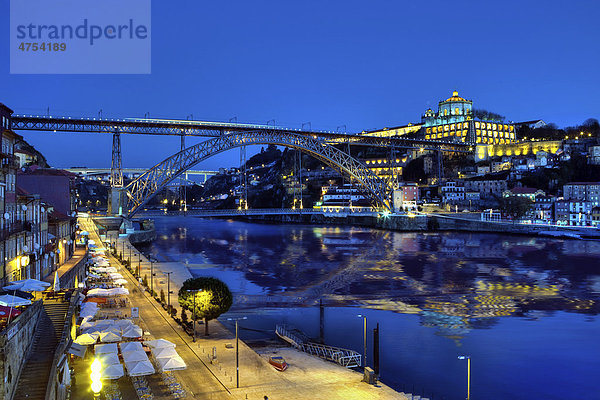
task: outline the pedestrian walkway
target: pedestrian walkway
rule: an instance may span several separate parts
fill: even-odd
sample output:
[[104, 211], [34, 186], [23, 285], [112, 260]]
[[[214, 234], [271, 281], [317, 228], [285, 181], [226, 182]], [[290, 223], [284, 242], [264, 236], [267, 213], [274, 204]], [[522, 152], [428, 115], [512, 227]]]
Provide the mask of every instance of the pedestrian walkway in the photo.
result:
[[[110, 261], [129, 282], [130, 300], [133, 306], [137, 306], [144, 325], [154, 338], [164, 338], [176, 344], [176, 349], [189, 367], [185, 370], [176, 372], [178, 378], [190, 397], [201, 399], [248, 399], [263, 400], [266, 395], [270, 400], [287, 399], [303, 400], [362, 399], [407, 399], [403, 396], [384, 385], [374, 386], [361, 382], [362, 374], [310, 356], [301, 362], [294, 362], [286, 372], [276, 371], [268, 362], [268, 354], [259, 355], [242, 341], [239, 342], [239, 388], [236, 387], [235, 336], [218, 321], [209, 321], [209, 337], [203, 336], [204, 328], [197, 324], [197, 342], [178, 325], [141, 285], [139, 281], [111, 256]], [[154, 263], [154, 290], [159, 294], [162, 287], [166, 294], [169, 283], [172, 291], [171, 304], [179, 310], [177, 302], [177, 293], [180, 286], [191, 275], [184, 265], [177, 263]], [[150, 285], [151, 263], [133, 247], [131, 249], [134, 271], [140, 258], [140, 277], [146, 274]], [[129, 244], [127, 238], [119, 238], [117, 249], [121, 252], [124, 244], [126, 259], [129, 254]], [[90, 220], [86, 228], [95, 241], [98, 233]], [[168, 271], [173, 272], [169, 278], [161, 273]]]

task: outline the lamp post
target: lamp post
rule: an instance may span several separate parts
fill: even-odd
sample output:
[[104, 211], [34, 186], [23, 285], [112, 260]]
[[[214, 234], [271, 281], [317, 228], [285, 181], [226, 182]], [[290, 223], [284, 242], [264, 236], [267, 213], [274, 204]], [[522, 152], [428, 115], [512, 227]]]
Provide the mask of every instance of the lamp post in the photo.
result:
[[464, 356], [458, 356], [459, 361], [460, 360], [462, 360], [466, 359], [467, 361], [468, 366], [467, 375], [467, 400], [470, 400], [470, 377], [471, 371], [470, 360], [470, 356], [466, 355], [467, 356], [463, 355]]
[[141, 273], [141, 253], [138, 253], [138, 264], [137, 273], [137, 277], [139, 280]]
[[170, 274], [172, 274], [172, 271], [168, 271], [170, 272], [162, 272], [167, 275], [168, 280], [167, 282], [168, 288], [167, 292], [168, 304], [168, 308], [170, 311], [170, 293], [171, 295], [170, 286]]
[[102, 367], [101, 363], [99, 359], [95, 358], [90, 367], [91, 371], [90, 377], [91, 379], [91, 388], [94, 395], [94, 399], [99, 399], [102, 386], [101, 377], [102, 379], [101, 371]]
[[151, 292], [154, 297], [153, 280], [154, 273], [153, 270], [153, 262], [152, 260], [150, 261], [151, 265]]
[[364, 348], [363, 357], [364, 357], [363, 362], [363, 368], [367, 368], [367, 316], [365, 315], [359, 314], [358, 317], [363, 318], [363, 323], [364, 321], [363, 328], [363, 344]]
[[236, 388], [239, 388], [239, 346], [238, 325], [238, 321], [247, 319], [247, 317], [242, 317], [238, 318], [227, 318], [228, 321], [235, 321], [236, 333]]
[[191, 289], [186, 291], [193, 293], [193, 308], [192, 312], [193, 328], [193, 342], [196, 342], [196, 317], [195, 319], [196, 313], [196, 294], [203, 291], [203, 289]]

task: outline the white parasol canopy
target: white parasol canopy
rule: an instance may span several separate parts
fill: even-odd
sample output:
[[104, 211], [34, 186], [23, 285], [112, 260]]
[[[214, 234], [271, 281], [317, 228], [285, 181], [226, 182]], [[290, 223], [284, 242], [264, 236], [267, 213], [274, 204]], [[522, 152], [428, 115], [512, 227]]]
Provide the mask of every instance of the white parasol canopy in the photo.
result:
[[103, 353], [105, 354], [101, 354], [96, 357], [100, 360], [101, 364], [104, 365], [118, 364], [120, 363], [119, 358], [117, 353]]
[[118, 342], [121, 340], [121, 336], [118, 334], [112, 331], [107, 331], [109, 332], [102, 332], [100, 335], [100, 341], [104, 343], [109, 343]]
[[95, 347], [95, 353], [96, 355], [100, 354], [113, 353], [118, 354], [118, 350], [117, 345], [116, 343], [107, 343], [105, 344], [97, 344]]
[[85, 333], [80, 335], [73, 341], [76, 343], [82, 345], [91, 345], [96, 343], [99, 336], [98, 334], [94, 333]]
[[124, 371], [123, 367], [124, 366], [119, 363], [115, 364], [112, 364], [108, 365], [102, 370], [101, 375], [103, 379], [118, 379], [124, 376]]
[[122, 295], [126, 296], [129, 295], [129, 291], [127, 288], [123, 288], [119, 287], [120, 288], [114, 288], [108, 289], [109, 293], [108, 296], [118, 296]]
[[134, 351], [143, 351], [142, 343], [138, 342], [125, 342], [119, 344], [122, 353], [124, 353]]
[[170, 371], [183, 370], [187, 368], [187, 367], [183, 359], [179, 355], [171, 358], [164, 358], [158, 359], [158, 362], [162, 371]]
[[33, 291], [43, 291], [47, 289], [50, 285], [49, 283], [35, 279], [27, 279], [23, 280], [12, 281], [10, 285], [3, 287], [3, 289], [8, 290], [18, 290], [30, 292]]
[[143, 333], [142, 329], [139, 326], [135, 325], [124, 330], [122, 337], [127, 338], [137, 338], [142, 337]]
[[81, 231], [79, 234], [82, 236], [88, 236], [89, 234], [89, 232], [87, 231]]
[[128, 283], [126, 279], [121, 278], [119, 279], [114, 280], [114, 283], [118, 285], [124, 285]]
[[108, 296], [108, 289], [96, 288], [95, 288], [88, 291], [86, 297], [104, 297]]
[[24, 299], [20, 297], [11, 295], [4, 295], [0, 296], [0, 305], [11, 307], [30, 305], [32, 304], [30, 300]]
[[154, 340], [144, 342], [146, 345], [152, 348], [177, 347], [174, 343], [164, 339], [156, 339]]
[[134, 350], [136, 351], [122, 352], [123, 360], [127, 363], [143, 361], [148, 361], [148, 358], [146, 354], [143, 350]]
[[138, 362], [126, 363], [126, 367], [129, 375], [132, 376], [139, 376], [150, 375], [155, 373], [155, 369], [150, 361], [142, 361]]
[[159, 359], [160, 358], [168, 358], [176, 356], [179, 356], [174, 347], [163, 347], [165, 348], [153, 349], [152, 350], [152, 354], [153, 354], [155, 358]]

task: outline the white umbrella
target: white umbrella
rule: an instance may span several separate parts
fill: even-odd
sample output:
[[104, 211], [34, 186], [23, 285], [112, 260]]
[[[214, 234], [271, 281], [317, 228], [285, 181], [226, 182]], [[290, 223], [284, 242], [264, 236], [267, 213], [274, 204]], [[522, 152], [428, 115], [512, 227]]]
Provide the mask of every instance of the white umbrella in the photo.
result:
[[93, 239], [89, 239], [88, 242], [88, 244], [95, 245], [95, 241]]
[[155, 358], [159, 359], [160, 358], [169, 358], [175, 356], [179, 356], [175, 349], [176, 348], [170, 347], [164, 347], [166, 348], [152, 349], [152, 352]]
[[164, 339], [156, 339], [154, 340], [143, 342], [147, 345], [152, 348], [177, 347], [174, 343]]
[[94, 333], [86, 333], [79, 335], [73, 342], [81, 345], [91, 345], [96, 343], [99, 335]]
[[110, 272], [108, 274], [111, 279], [122, 279], [124, 278], [123, 275], [117, 272]]
[[132, 326], [126, 329], [125, 329], [122, 335], [123, 338], [137, 338], [142, 337], [143, 333], [142, 329], [138, 326]]
[[72, 354], [81, 358], [84, 358], [87, 347], [84, 345], [79, 344], [75, 342], [72, 342], [67, 352], [70, 354]]
[[148, 361], [148, 358], [146, 354], [143, 350], [135, 350], [137, 351], [123, 352], [122, 351], [123, 360], [127, 363], [143, 361]]
[[119, 344], [122, 353], [124, 353], [134, 351], [143, 351], [142, 343], [138, 342], [124, 342]]
[[124, 371], [123, 367], [124, 366], [119, 363], [115, 364], [112, 364], [108, 365], [102, 370], [101, 375], [103, 379], [118, 379], [124, 376]]
[[104, 365], [118, 364], [120, 363], [118, 353], [105, 353], [97, 356], [103, 366]]
[[100, 341], [104, 343], [108, 343], [117, 342], [121, 340], [121, 336], [116, 333], [112, 331], [108, 331], [110, 332], [104, 332], [100, 334]]
[[27, 292], [34, 291], [43, 291], [47, 289], [50, 285], [49, 283], [35, 279], [26, 279], [24, 280], [20, 280], [11, 282], [11, 284], [7, 286], [3, 287], [3, 289], [8, 290], [16, 290], [29, 291]]
[[88, 236], [89, 234], [89, 232], [87, 231], [81, 231], [80, 234], [82, 236]]
[[106, 270], [106, 272], [111, 273], [111, 272], [116, 273], [117, 271], [118, 270], [114, 267], [107, 267]]
[[179, 356], [174, 356], [176, 357], [157, 359], [162, 371], [170, 371], [183, 370], [187, 368], [187, 367], [183, 359]]
[[133, 321], [129, 319], [118, 319], [114, 321], [114, 323], [115, 325], [123, 329], [125, 329], [133, 325]]
[[130, 295], [128, 289], [124, 288], [110, 288], [112, 289], [108, 289], [108, 296]]
[[122, 278], [118, 279], [117, 278], [114, 282], [115, 284], [120, 285], [126, 285], [128, 283], [127, 280], [126, 280]]
[[113, 353], [118, 353], [117, 343], [107, 343], [105, 344], [97, 344], [95, 347], [95, 353], [96, 355], [100, 354]]
[[108, 292], [109, 293], [107, 289], [96, 288], [88, 291], [86, 297], [104, 297], [108, 296]]
[[150, 361], [142, 361], [138, 362], [126, 363], [126, 367], [129, 375], [132, 376], [141, 376], [154, 374], [155, 370], [153, 366]]
[[0, 297], [0, 305], [3, 305], [8, 307], [12, 307], [30, 305], [32, 304], [30, 300], [24, 299], [20, 297], [16, 296], [8, 295], [3, 295], [1, 296]]
[[53, 291], [56, 292], [60, 291], [60, 281], [58, 275], [58, 271], [55, 272], [55, 273], [53, 285]]

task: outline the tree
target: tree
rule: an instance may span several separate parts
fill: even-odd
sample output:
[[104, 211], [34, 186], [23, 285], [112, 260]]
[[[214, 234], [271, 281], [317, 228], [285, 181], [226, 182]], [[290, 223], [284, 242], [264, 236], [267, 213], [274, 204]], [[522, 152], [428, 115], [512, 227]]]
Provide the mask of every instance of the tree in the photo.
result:
[[181, 319], [182, 325], [186, 325], [188, 321], [188, 319], [186, 311], [183, 307], [181, 310], [180, 316], [181, 314]]
[[145, 274], [142, 282], [145, 287], [149, 287], [148, 286], [147, 274]]
[[[178, 296], [179, 304], [184, 308], [191, 311], [193, 320], [203, 319], [205, 327], [205, 335], [208, 336], [208, 321], [216, 318], [228, 311], [232, 304], [232, 295], [229, 289], [225, 283], [218, 279], [210, 277], [200, 277], [186, 280], [179, 291]], [[193, 290], [200, 290], [197, 292], [190, 292]], [[194, 307], [194, 296], [195, 298], [195, 310]]]
[[160, 295], [161, 304], [162, 303], [166, 302], [165, 301], [165, 294], [164, 289], [161, 288]]
[[504, 197], [500, 200], [500, 207], [504, 214], [513, 217], [513, 220], [517, 220], [521, 218], [526, 215], [532, 208], [532, 202], [529, 198], [521, 196], [510, 196]]

